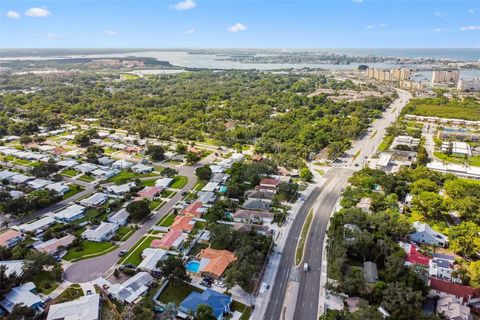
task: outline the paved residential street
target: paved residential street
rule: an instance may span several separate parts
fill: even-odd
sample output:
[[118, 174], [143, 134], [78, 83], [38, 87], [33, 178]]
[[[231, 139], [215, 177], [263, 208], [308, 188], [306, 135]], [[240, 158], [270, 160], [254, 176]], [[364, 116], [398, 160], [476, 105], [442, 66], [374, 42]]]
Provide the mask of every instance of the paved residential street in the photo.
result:
[[[316, 188], [306, 200], [293, 224], [282, 253], [282, 257], [272, 290], [268, 307], [264, 318], [269, 320], [286, 319], [312, 320], [318, 318], [320, 283], [322, 260], [323, 243], [329, 218], [335, 205], [340, 198], [342, 189], [346, 186], [349, 177], [353, 174], [354, 170], [360, 169], [364, 163], [375, 151], [382, 141], [388, 126], [393, 123], [410, 98], [410, 94], [402, 90], [398, 90], [399, 96], [384, 113], [382, 118], [376, 120], [372, 125], [371, 131], [353, 144], [348, 157], [341, 159], [341, 165], [332, 168], [323, 176], [328, 179], [320, 188]], [[311, 207], [314, 207], [314, 216], [307, 241], [303, 261], [309, 263], [310, 272], [300, 272], [294, 265], [295, 249], [306, 216]], [[291, 308], [295, 308], [294, 312]]]
[[183, 166], [175, 168], [179, 171], [179, 175], [187, 176], [188, 180], [187, 184], [172, 197], [171, 200], [158, 210], [152, 218], [144, 223], [134, 234], [115, 250], [107, 254], [97, 257], [76, 262], [67, 267], [64, 273], [64, 279], [70, 282], [77, 283], [81, 283], [91, 281], [100, 277], [119, 261], [118, 253], [122, 250], [128, 250], [133, 247], [140, 238], [159, 220], [167, 214], [177, 202], [183, 198], [182, 193], [193, 189], [196, 183], [195, 169], [205, 164], [212, 162], [214, 156], [210, 155], [193, 166]]

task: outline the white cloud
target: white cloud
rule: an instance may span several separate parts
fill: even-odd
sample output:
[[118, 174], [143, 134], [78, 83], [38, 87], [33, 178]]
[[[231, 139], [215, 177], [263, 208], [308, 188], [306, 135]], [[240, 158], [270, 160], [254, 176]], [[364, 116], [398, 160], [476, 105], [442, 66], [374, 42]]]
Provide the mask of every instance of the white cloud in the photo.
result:
[[468, 11], [469, 13], [473, 13], [476, 11], [473, 9], [469, 9]]
[[231, 26], [226, 29], [230, 32], [234, 32], [243, 31], [247, 29], [247, 27], [243, 24], [237, 22], [237, 23], [232, 26]]
[[21, 17], [21, 16], [17, 11], [9, 10], [6, 14], [6, 15], [8, 18], [17, 19]]
[[433, 14], [435, 14], [435, 16], [444, 17], [448, 16], [448, 14], [441, 11], [437, 11]]
[[461, 27], [460, 29], [461, 31], [465, 31], [480, 30], [480, 25], [476, 26], [469, 26]]
[[386, 24], [385, 23], [381, 23], [377, 25], [375, 24], [371, 24], [366, 26], [365, 29], [370, 30], [378, 28], [385, 28], [386, 26]]
[[442, 28], [435, 28], [434, 31], [437, 32], [441, 32], [445, 30]]
[[363, 3], [365, 1], [363, 0], [353, 0], [354, 3], [359, 4]]
[[185, 34], [192, 34], [196, 31], [195, 30], [194, 28], [189, 28], [191, 29], [187, 29], [185, 32]]
[[110, 30], [106, 30], [105, 33], [106, 35], [111, 36], [116, 36], [118, 34], [117, 31], [109, 29]]
[[46, 33], [46, 37], [49, 39], [54, 40], [58, 39], [62, 39], [64, 37], [61, 35], [52, 33], [48, 33], [47, 35]]
[[31, 8], [26, 11], [25, 14], [26, 16], [33, 17], [45, 17], [50, 15], [50, 12], [47, 10], [43, 8], [38, 8], [34, 7], [36, 8]]
[[371, 25], [367, 25], [365, 28], [365, 29], [370, 30], [375, 28], [376, 26], [373, 24], [369, 24]]
[[183, 0], [174, 5], [170, 6], [173, 9], [182, 11], [183, 10], [187, 10], [195, 8], [197, 4], [194, 0]]

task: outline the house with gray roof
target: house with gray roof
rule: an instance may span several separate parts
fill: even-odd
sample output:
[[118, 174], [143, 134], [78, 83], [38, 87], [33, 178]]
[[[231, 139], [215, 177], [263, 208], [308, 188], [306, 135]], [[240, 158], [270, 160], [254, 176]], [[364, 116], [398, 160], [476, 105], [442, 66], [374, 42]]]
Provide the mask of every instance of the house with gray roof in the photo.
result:
[[411, 233], [410, 238], [411, 240], [420, 244], [436, 245], [441, 247], [445, 247], [448, 242], [448, 238], [444, 235], [434, 230], [427, 224], [416, 221], [413, 225], [415, 229], [415, 232]]

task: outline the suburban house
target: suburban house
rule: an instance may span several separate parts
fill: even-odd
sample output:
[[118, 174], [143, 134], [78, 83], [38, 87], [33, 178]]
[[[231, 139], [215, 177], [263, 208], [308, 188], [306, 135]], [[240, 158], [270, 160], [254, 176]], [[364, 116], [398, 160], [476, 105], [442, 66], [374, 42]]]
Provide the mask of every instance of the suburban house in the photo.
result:
[[167, 250], [171, 249], [175, 249], [179, 247], [182, 243], [184, 241], [183, 232], [178, 230], [170, 230], [169, 232], [164, 235], [161, 239], [157, 239], [153, 240], [151, 244], [151, 248], [159, 248]]
[[98, 166], [94, 164], [90, 163], [82, 163], [74, 167], [75, 170], [80, 172], [84, 174], [93, 172], [95, 170], [99, 167]]
[[406, 254], [405, 261], [405, 265], [408, 266], [413, 264], [425, 266], [423, 267], [429, 267], [431, 258], [427, 256], [425, 256], [418, 252], [416, 246], [410, 243], [403, 242], [399, 242], [399, 244], [404, 250]]
[[410, 239], [415, 242], [423, 244], [436, 245], [443, 247], [445, 247], [449, 239], [444, 235], [434, 230], [427, 224], [416, 221], [413, 225], [416, 231], [410, 234]]
[[119, 160], [118, 160], [112, 163], [112, 168], [119, 169], [127, 169], [133, 166], [133, 163], [127, 161], [123, 159]]
[[174, 179], [172, 178], [162, 178], [155, 181], [155, 186], [163, 189], [169, 188], [167, 187], [172, 183]]
[[121, 284], [115, 284], [111, 286], [108, 290], [112, 297], [122, 302], [131, 303], [139, 297], [144, 294], [148, 291], [150, 285], [154, 282], [154, 278], [150, 274], [146, 272], [139, 272]]
[[131, 182], [127, 183], [119, 185], [114, 185], [110, 186], [107, 188], [108, 192], [112, 193], [116, 195], [122, 195], [127, 193], [131, 191], [132, 188], [136, 187], [136, 185], [134, 182]]
[[457, 320], [472, 320], [473, 318], [470, 311], [469, 307], [461, 304], [456, 301], [451, 297], [446, 297], [438, 300], [437, 303], [436, 313], [444, 316], [448, 319]]
[[429, 266], [429, 276], [450, 281], [452, 281], [452, 273], [455, 269], [454, 268], [455, 260], [454, 256], [436, 253], [435, 253], [430, 261]]
[[208, 182], [201, 190], [201, 191], [206, 192], [216, 192], [218, 190], [219, 184], [220, 183], [214, 182]]
[[37, 311], [41, 308], [42, 304], [42, 300], [39, 296], [34, 293], [36, 288], [34, 282], [28, 282], [14, 288], [8, 293], [5, 295], [4, 300], [0, 301], [0, 306], [1, 306], [10, 313], [11, 313], [13, 309], [16, 304], [22, 304], [33, 309]]
[[10, 170], [2, 170], [4, 171], [0, 171], [0, 181], [4, 180], [5, 179], [9, 180], [8, 179], [16, 174], [17, 174], [17, 173], [9, 171]]
[[58, 239], [56, 238], [51, 239], [33, 246], [38, 251], [54, 255], [58, 254], [58, 253], [72, 244], [75, 240], [75, 236], [68, 234], [67, 235], [63, 237]]
[[34, 177], [23, 175], [25, 174], [16, 174], [7, 179], [12, 183], [15, 184], [22, 184], [27, 182], [28, 181], [35, 179]]
[[258, 211], [241, 209], [237, 209], [237, 211], [233, 214], [233, 218], [234, 222], [254, 223], [254, 224], [259, 222], [266, 223], [272, 223], [274, 219], [274, 214], [270, 212], [266, 211]]
[[224, 173], [220, 173], [220, 172], [218, 173], [214, 173], [210, 179], [209, 181], [212, 182], [222, 184], [226, 182], [229, 177], [229, 175]]
[[81, 200], [80, 203], [82, 205], [90, 207], [94, 207], [102, 205], [107, 199], [108, 197], [106, 194], [102, 193], [95, 193], [89, 197]]
[[63, 161], [58, 161], [56, 164], [57, 166], [65, 168], [70, 168], [74, 167], [78, 165], [78, 161], [74, 160], [61, 160]]
[[191, 216], [199, 218], [206, 212], [206, 208], [203, 207], [203, 203], [197, 200], [197, 201], [192, 202], [192, 203], [182, 210], [181, 209], [180, 214], [187, 216]]
[[10, 248], [14, 246], [20, 242], [24, 239], [21, 232], [15, 230], [9, 229], [0, 234], [0, 246], [7, 247], [5, 248]]
[[74, 221], [79, 219], [83, 217], [86, 208], [82, 206], [75, 204], [74, 204], [54, 214], [54, 218], [61, 221], [66, 223]]
[[211, 307], [213, 312], [214, 317], [218, 320], [223, 320], [225, 315], [230, 311], [230, 306], [233, 300], [231, 296], [219, 293], [215, 291], [210, 289], [206, 289], [201, 293], [193, 291], [181, 302], [178, 310], [177, 317], [184, 319], [190, 318], [190, 315], [195, 314], [198, 306], [201, 305], [207, 305]]
[[118, 173], [118, 170], [106, 168], [99, 168], [91, 172], [92, 175], [98, 178], [103, 179], [108, 179], [114, 176]]
[[150, 200], [154, 199], [157, 196], [162, 192], [162, 188], [161, 188], [154, 186], [149, 186], [145, 187], [136, 194], [141, 198], [147, 199]]
[[47, 320], [57, 320], [61, 319], [68, 320], [100, 320], [100, 294], [93, 294], [91, 295], [86, 295], [74, 300], [58, 304], [50, 305], [48, 313]]
[[108, 221], [115, 224], [119, 226], [123, 226], [127, 224], [128, 222], [129, 215], [128, 211], [124, 208], [121, 209], [112, 215], [108, 218]]
[[250, 210], [261, 210], [266, 211], [270, 210], [270, 203], [269, 201], [253, 199], [248, 199], [243, 205], [242, 207], [245, 209]]
[[14, 228], [24, 233], [29, 232], [35, 232], [36, 235], [40, 234], [50, 226], [54, 224], [56, 222], [55, 219], [49, 216], [34, 221], [30, 223], [26, 223], [19, 226], [15, 226]]
[[21, 276], [23, 275], [23, 271], [24, 261], [22, 260], [3, 260], [5, 261], [0, 261], [0, 266], [4, 266], [5, 268], [5, 276], [8, 277], [13, 274], [16, 274], [17, 276]]
[[450, 297], [459, 303], [468, 305], [473, 304], [478, 304], [480, 301], [480, 288], [474, 288], [443, 280], [431, 277], [429, 277], [428, 284], [431, 289], [429, 293], [429, 297], [434, 297], [438, 296], [440, 298]]
[[377, 282], [379, 278], [378, 279], [378, 274], [377, 267], [376, 263], [369, 261], [365, 261], [363, 264], [363, 270], [365, 282], [368, 284]]
[[170, 230], [176, 230], [189, 233], [193, 230], [195, 224], [195, 220], [193, 220], [193, 217], [189, 216], [181, 215], [177, 215], [179, 216], [175, 216], [174, 221], [170, 227]]
[[108, 157], [104, 156], [102, 157], [101, 157], [97, 159], [98, 163], [104, 166], [108, 166], [115, 162], [116, 161]]
[[64, 183], [62, 182], [58, 182], [47, 185], [45, 188], [47, 188], [46, 189], [57, 193], [61, 195], [63, 195], [70, 190], [70, 187]]
[[215, 193], [213, 192], [200, 191], [198, 192], [197, 193], [197, 201], [199, 201], [203, 203], [204, 204], [211, 204], [215, 201], [217, 197]]
[[278, 185], [280, 184], [280, 180], [279, 179], [271, 178], [262, 178], [259, 185], [255, 187], [255, 190], [258, 191], [269, 192], [276, 193], [277, 191]]
[[253, 230], [254, 231], [259, 234], [266, 235], [271, 233], [271, 231], [269, 227], [265, 225], [251, 224], [239, 223], [235, 223], [233, 229], [237, 231], [244, 232], [249, 232]]
[[224, 172], [226, 168], [222, 166], [218, 165], [212, 165], [214, 164], [210, 165], [210, 168], [212, 172], [212, 174], [220, 174]]
[[101, 242], [110, 240], [113, 236], [118, 228], [117, 224], [105, 222], [101, 222], [101, 224], [97, 226], [91, 226], [93, 227], [87, 230], [82, 233], [82, 237], [85, 239], [96, 242]]
[[147, 248], [145, 249], [144, 249], [141, 256], [143, 260], [141, 262], [138, 266], [137, 268], [142, 271], [145, 271], [155, 275], [160, 271], [156, 267], [158, 262], [164, 259], [167, 255], [167, 251], [162, 249]]
[[275, 194], [271, 192], [259, 191], [254, 191], [249, 193], [248, 192], [247, 197], [248, 199], [257, 200], [263, 201], [270, 202], [272, 201]]
[[147, 173], [152, 172], [154, 168], [152, 166], [148, 166], [140, 163], [131, 167], [132, 171], [136, 173], [143, 174]]
[[210, 248], [206, 248], [201, 250], [201, 251], [197, 256], [200, 260], [200, 271], [203, 276], [208, 276], [217, 279], [221, 277], [227, 268], [232, 262], [236, 260], [235, 254], [227, 250], [219, 250]]
[[42, 179], [36, 178], [38, 179], [31, 180], [27, 182], [27, 185], [31, 188], [35, 190], [41, 189], [47, 186], [48, 185], [53, 183], [53, 181]]

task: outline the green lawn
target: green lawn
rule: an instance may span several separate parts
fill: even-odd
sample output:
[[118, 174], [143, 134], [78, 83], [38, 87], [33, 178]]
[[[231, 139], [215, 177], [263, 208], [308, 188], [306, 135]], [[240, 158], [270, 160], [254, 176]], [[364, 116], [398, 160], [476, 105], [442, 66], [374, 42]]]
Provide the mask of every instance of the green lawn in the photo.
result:
[[47, 271], [42, 271], [36, 275], [32, 275], [32, 281], [36, 286], [37, 291], [46, 295], [50, 294], [50, 293], [58, 287], [58, 283], [52, 278], [51, 272]]
[[208, 244], [200, 243], [197, 242], [193, 247], [190, 252], [189, 255], [191, 256], [195, 256], [203, 249], [208, 248], [209, 245]]
[[196, 195], [194, 193], [190, 192], [184, 199], [184, 201], [190, 201], [196, 199]]
[[63, 195], [63, 199], [67, 199], [84, 190], [84, 188], [80, 186], [76, 185], [71, 185], [70, 188], [70, 190]]
[[188, 181], [187, 177], [183, 176], [174, 176], [174, 180], [170, 186], [172, 188], [176, 189], [180, 189], [184, 187], [187, 183]]
[[122, 170], [120, 173], [108, 179], [107, 182], [118, 183], [124, 183], [125, 181], [132, 180], [139, 178], [154, 176], [156, 176], [159, 174], [153, 172], [144, 174], [135, 173], [135, 172], [127, 170]]
[[119, 262], [119, 263], [124, 264], [130, 263], [135, 265], [137, 266], [140, 264], [141, 260], [141, 255], [144, 249], [149, 248], [152, 241], [159, 238], [154, 237], [150, 236], [146, 236], [148, 237], [143, 237], [136, 243], [134, 247], [131, 248]]
[[133, 234], [135, 230], [131, 227], [127, 226], [122, 226], [121, 228], [120, 226], [116, 232], [116, 238], [117, 236], [119, 240], [117, 241], [125, 241]]
[[308, 234], [309, 229], [312, 221], [313, 219], [313, 209], [311, 209], [308, 214], [304, 223], [300, 237], [300, 238], [297, 245], [295, 259], [295, 263], [298, 265], [302, 261], [304, 248]]
[[157, 179], [148, 179], [146, 180], [142, 180], [141, 183], [143, 186], [153, 186], [155, 185], [155, 181], [159, 180]]
[[206, 182], [202, 180], [199, 180], [194, 188], [195, 191], [201, 191], [201, 190], [206, 184]]
[[165, 303], [174, 303], [178, 306], [190, 293], [195, 291], [198, 292], [202, 292], [202, 290], [189, 284], [185, 283], [178, 285], [174, 285], [170, 281], [165, 289], [161, 294], [159, 298], [160, 302]]
[[377, 150], [377, 152], [382, 152], [388, 149], [392, 143], [395, 137], [388, 135], [386, 136], [385, 136], [383, 140], [379, 146]]
[[78, 176], [78, 180], [84, 181], [87, 182], [91, 182], [95, 180], [95, 178], [84, 174], [85, 175], [83, 175], [79, 177]]
[[434, 152], [434, 156], [438, 158], [447, 162], [454, 163], [462, 164], [466, 161], [467, 161], [469, 165], [474, 166], [480, 166], [480, 156], [476, 156], [468, 157], [465, 160], [465, 157], [444, 154], [443, 152]]
[[83, 240], [81, 249], [74, 247], [69, 249], [63, 259], [69, 261], [76, 261], [80, 260], [84, 258], [90, 258], [84, 256], [98, 254], [98, 255], [105, 254], [102, 252], [106, 251], [105, 253], [109, 252], [113, 250], [117, 247], [113, 243], [109, 242], [94, 242], [87, 240]]
[[61, 293], [58, 297], [54, 299], [54, 303], [56, 304], [74, 300], [79, 298], [83, 296], [84, 294], [82, 289], [80, 285], [78, 284], [72, 284]]
[[[100, 215], [100, 211], [96, 208], [90, 208], [86, 210], [84, 217], [81, 218], [73, 222], [73, 223], [78, 224], [88, 221], [94, 218], [99, 218], [97, 219], [102, 220], [105, 215], [106, 217], [107, 213], [101, 214]], [[101, 207], [105, 208], [109, 205], [107, 204], [105, 204]]]
[[406, 112], [409, 114], [424, 116], [431, 116], [452, 119], [450, 118], [458, 119], [462, 119], [476, 121], [480, 121], [479, 105], [477, 101], [470, 101], [466, 100], [462, 101], [456, 100], [445, 102], [442, 99], [428, 98], [426, 99], [412, 99], [406, 108]]
[[168, 227], [172, 224], [175, 218], [175, 216], [173, 212], [171, 212], [165, 216], [160, 220], [156, 223], [157, 226]]
[[73, 169], [67, 169], [63, 171], [62, 170], [61, 175], [69, 177], [73, 177], [78, 175], [80, 173]]
[[175, 192], [170, 190], [163, 190], [161, 193], [161, 197], [166, 198], [173, 197], [175, 194]]
[[164, 201], [160, 200], [153, 200], [149, 202], [149, 206], [151, 210], [160, 209], [165, 203]]

